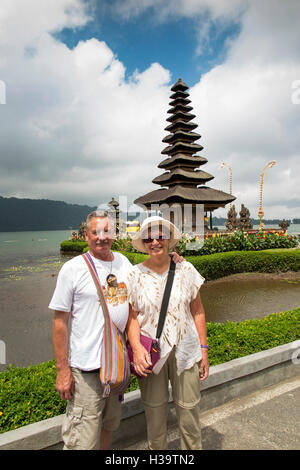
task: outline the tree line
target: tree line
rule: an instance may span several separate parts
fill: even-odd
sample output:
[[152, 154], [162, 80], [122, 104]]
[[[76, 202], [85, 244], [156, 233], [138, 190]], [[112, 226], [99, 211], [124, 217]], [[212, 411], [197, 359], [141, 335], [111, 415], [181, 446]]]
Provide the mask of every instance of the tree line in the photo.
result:
[[86, 219], [87, 215], [97, 207], [90, 207], [86, 205], [70, 204], [60, 201], [55, 201], [44, 199], [21, 199], [13, 197], [9, 198], [0, 197], [0, 232], [18, 231], [53, 230], [65, 230], [72, 229], [77, 230], [81, 222]]

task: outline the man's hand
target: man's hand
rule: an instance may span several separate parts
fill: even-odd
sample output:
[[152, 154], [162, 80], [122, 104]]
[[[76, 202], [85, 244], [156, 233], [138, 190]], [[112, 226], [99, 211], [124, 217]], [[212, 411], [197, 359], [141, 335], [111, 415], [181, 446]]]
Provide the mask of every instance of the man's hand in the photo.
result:
[[172, 252], [171, 254], [170, 252], [170, 255], [172, 258], [175, 264], [180, 263], [186, 260], [185, 259], [185, 258], [181, 256], [177, 253], [176, 252]]
[[200, 365], [199, 372], [199, 376], [201, 381], [204, 380], [208, 377], [209, 372], [209, 368], [208, 355], [207, 350], [203, 351], [202, 352], [202, 359]]
[[68, 324], [70, 313], [71, 312], [55, 311], [53, 325], [53, 344], [57, 370], [56, 389], [60, 397], [64, 400], [71, 400], [74, 392], [74, 386], [75, 382], [68, 361], [67, 349], [68, 337]]
[[56, 389], [61, 399], [66, 400], [71, 400], [74, 393], [75, 381], [73, 376], [69, 367], [67, 367], [57, 372], [56, 384]]

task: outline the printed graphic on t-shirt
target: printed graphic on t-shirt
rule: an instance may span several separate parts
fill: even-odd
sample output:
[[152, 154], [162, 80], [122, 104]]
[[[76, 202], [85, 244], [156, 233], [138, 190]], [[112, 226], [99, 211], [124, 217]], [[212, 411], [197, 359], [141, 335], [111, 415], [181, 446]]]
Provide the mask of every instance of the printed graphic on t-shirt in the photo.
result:
[[102, 286], [105, 298], [108, 303], [113, 306], [117, 306], [119, 304], [123, 304], [127, 299], [127, 287], [125, 283], [123, 282], [118, 283], [117, 277], [113, 274], [109, 274], [106, 279], [106, 285]]

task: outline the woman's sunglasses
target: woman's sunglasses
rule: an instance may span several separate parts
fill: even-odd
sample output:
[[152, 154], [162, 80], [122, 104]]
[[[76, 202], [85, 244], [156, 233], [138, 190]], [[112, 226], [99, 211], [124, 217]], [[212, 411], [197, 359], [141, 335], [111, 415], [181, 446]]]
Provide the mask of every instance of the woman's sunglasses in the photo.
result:
[[158, 236], [151, 238], [146, 238], [142, 239], [143, 243], [144, 243], [148, 244], [153, 242], [155, 240], [160, 241], [165, 240], [168, 238], [164, 235], [158, 235]]

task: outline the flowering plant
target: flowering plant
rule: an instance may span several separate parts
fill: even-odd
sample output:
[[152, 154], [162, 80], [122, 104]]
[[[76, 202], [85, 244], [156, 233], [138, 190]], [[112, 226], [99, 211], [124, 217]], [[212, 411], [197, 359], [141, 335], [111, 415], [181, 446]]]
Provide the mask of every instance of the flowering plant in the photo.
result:
[[204, 243], [199, 243], [196, 237], [188, 240], [184, 235], [177, 246], [178, 252], [183, 255], [205, 255], [215, 253], [233, 251], [254, 251], [278, 248], [292, 248], [298, 245], [297, 237], [290, 235], [288, 235], [286, 231], [282, 230], [257, 231], [245, 232], [238, 230], [229, 234], [214, 233], [205, 235], [204, 239]]

